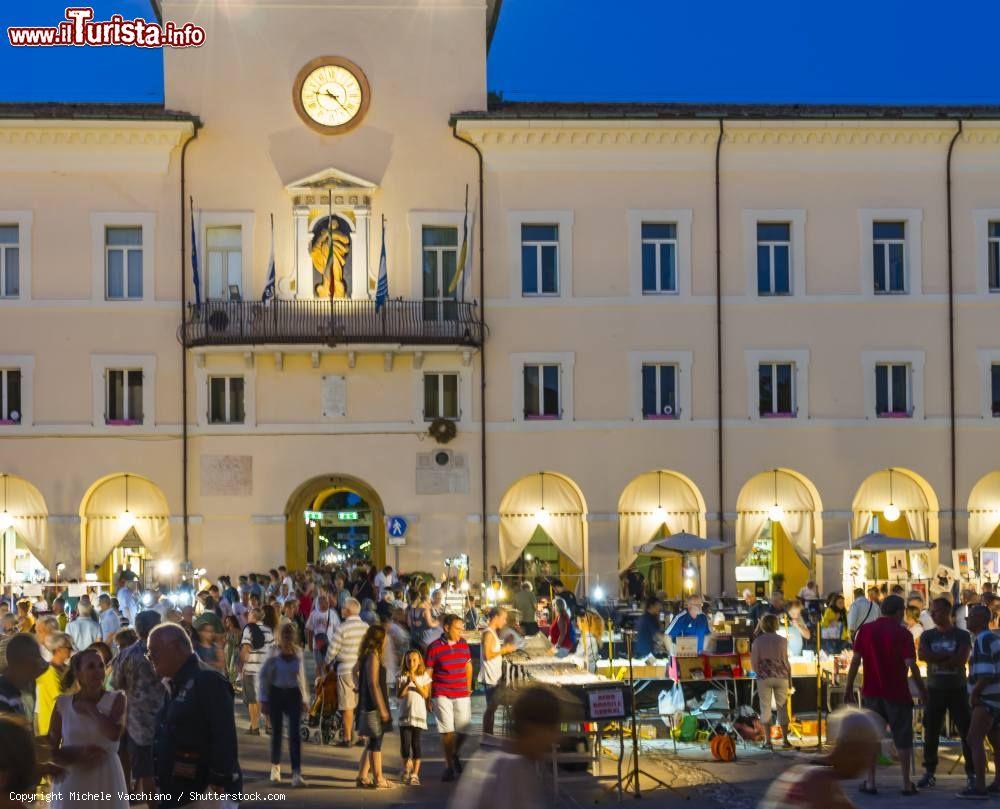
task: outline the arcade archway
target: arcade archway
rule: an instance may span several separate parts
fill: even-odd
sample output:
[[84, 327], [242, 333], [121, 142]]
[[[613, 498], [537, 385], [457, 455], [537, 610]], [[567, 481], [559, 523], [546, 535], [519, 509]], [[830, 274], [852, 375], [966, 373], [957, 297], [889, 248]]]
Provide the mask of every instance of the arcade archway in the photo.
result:
[[343, 475], [325, 475], [310, 479], [299, 486], [289, 498], [285, 512], [286, 522], [286, 564], [292, 569], [300, 569], [309, 563], [352, 556], [366, 558], [379, 567], [384, 566], [386, 558], [385, 527], [385, 513], [381, 498], [372, 487], [360, 479]]
[[[856, 538], [873, 531], [892, 537], [937, 543], [939, 538], [938, 500], [930, 484], [914, 471], [896, 467], [876, 471], [861, 484], [852, 502], [852, 537]], [[885, 553], [874, 554], [874, 561], [868, 577], [877, 580], [889, 580], [889, 559]], [[928, 579], [937, 565], [937, 547], [927, 553], [929, 570], [911, 570], [914, 579]]]
[[569, 478], [555, 472], [539, 472], [521, 478], [508, 489], [500, 503], [499, 514], [500, 523], [499, 534], [500, 568], [505, 572], [534, 579], [550, 570], [553, 577], [558, 576], [569, 590], [577, 590], [588, 573], [588, 554], [586, 528], [586, 504], [578, 486]]
[[130, 570], [142, 580], [147, 561], [167, 557], [171, 549], [171, 537], [169, 521], [169, 508], [162, 492], [153, 482], [144, 477], [130, 473], [122, 473], [103, 478], [91, 486], [84, 497], [80, 508], [81, 526], [81, 556], [83, 572], [96, 572], [100, 581], [109, 582], [114, 572], [120, 568]]
[[[644, 578], [647, 592], [666, 592], [669, 597], [679, 597], [683, 592], [683, 572], [684, 558], [680, 555], [665, 558], [638, 555], [638, 548], [655, 539], [679, 532], [685, 532], [702, 537], [706, 536], [705, 506], [703, 497], [692, 481], [680, 473], [667, 470], [655, 470], [637, 476], [623, 489], [618, 508], [619, 530], [619, 570], [624, 571], [634, 564]], [[700, 568], [704, 563], [702, 559], [697, 561]]]
[[784, 592], [790, 597], [794, 596], [810, 578], [815, 578], [815, 549], [822, 544], [822, 504], [817, 489], [808, 478], [790, 469], [773, 469], [756, 475], [743, 486], [737, 500], [736, 541], [736, 580], [739, 588], [748, 587], [766, 593], [776, 574], [782, 576]]
[[968, 546], [974, 553], [983, 547], [992, 548], [1000, 547], [1000, 471], [993, 471], [981, 478], [972, 489], [968, 503], [969, 518], [968, 529]]
[[17, 579], [30, 581], [47, 579], [50, 571], [49, 546], [47, 532], [48, 515], [44, 499], [39, 490], [26, 480], [18, 476], [0, 473], [0, 550], [0, 582], [13, 581]]

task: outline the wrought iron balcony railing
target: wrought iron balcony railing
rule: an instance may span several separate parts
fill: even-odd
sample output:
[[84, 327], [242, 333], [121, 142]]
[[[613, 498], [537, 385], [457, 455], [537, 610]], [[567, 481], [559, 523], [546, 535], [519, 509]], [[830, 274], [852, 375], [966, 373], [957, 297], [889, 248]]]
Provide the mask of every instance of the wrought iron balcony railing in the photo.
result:
[[299, 344], [315, 345], [372, 344], [450, 345], [478, 347], [482, 345], [483, 331], [475, 303], [451, 301], [390, 299], [376, 314], [374, 300], [273, 300], [267, 303], [256, 301], [213, 301], [189, 305], [186, 322], [181, 327], [179, 337], [186, 347], [234, 345]]

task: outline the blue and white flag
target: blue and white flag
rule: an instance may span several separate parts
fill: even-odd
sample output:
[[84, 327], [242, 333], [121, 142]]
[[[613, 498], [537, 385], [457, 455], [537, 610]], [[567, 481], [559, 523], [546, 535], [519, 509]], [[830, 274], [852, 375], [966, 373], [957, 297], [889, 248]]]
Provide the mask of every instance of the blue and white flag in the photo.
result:
[[382, 220], [382, 240], [379, 267], [375, 300], [375, 310], [376, 314], [388, 300], [389, 296], [385, 240], [385, 219], [383, 215]]
[[191, 230], [192, 258], [192, 271], [195, 300], [197, 305], [201, 306], [201, 286], [198, 266], [197, 245], [194, 211], [193, 206], [193, 197], [190, 198]]
[[267, 278], [262, 297], [262, 302], [267, 303], [275, 297], [276, 284], [276, 280], [274, 244], [274, 229], [273, 214], [271, 214], [271, 247]]

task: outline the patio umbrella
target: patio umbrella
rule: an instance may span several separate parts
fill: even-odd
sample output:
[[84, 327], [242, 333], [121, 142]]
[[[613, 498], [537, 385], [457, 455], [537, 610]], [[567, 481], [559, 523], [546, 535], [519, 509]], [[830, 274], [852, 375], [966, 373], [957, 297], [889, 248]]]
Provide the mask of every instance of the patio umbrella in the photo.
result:
[[888, 536], [881, 533], [870, 533], [853, 540], [851, 543], [838, 543], [825, 546], [816, 551], [821, 555], [832, 555], [839, 554], [846, 550], [859, 550], [871, 553], [886, 551], [896, 551], [929, 549], [935, 547], [935, 543], [927, 541], [908, 539]]
[[679, 532], [670, 536], [644, 544], [638, 550], [639, 555], [654, 555], [696, 553], [702, 553], [707, 552], [720, 553], [735, 547], [731, 545], [722, 545], [717, 541], [704, 538], [685, 532]]

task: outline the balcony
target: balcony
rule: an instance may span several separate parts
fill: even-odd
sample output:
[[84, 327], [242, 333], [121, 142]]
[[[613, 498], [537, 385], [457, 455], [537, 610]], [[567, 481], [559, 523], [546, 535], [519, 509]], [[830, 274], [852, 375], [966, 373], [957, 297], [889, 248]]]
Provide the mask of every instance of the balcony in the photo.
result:
[[449, 301], [388, 300], [378, 313], [372, 300], [273, 300], [267, 304], [257, 301], [214, 301], [189, 305], [186, 321], [180, 329], [179, 338], [185, 347], [273, 345], [324, 345], [329, 347], [352, 344], [441, 345], [476, 347], [482, 346], [483, 326], [478, 318], [476, 303]]

